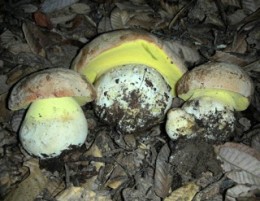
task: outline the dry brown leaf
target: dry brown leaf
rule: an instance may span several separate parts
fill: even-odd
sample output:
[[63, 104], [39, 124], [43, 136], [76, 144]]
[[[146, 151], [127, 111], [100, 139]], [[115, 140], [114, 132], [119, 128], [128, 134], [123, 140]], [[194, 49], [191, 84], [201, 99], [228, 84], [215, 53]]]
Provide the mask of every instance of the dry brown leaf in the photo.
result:
[[229, 172], [225, 175], [229, 178], [237, 183], [242, 184], [247, 184], [256, 185], [260, 186], [260, 181], [259, 177], [255, 177], [255, 176], [245, 171], [241, 170], [235, 171], [236, 170]]
[[114, 30], [119, 29], [126, 28], [126, 25], [130, 18], [130, 16], [128, 12], [123, 10], [122, 12], [119, 8], [115, 8], [111, 13], [110, 19], [111, 21], [111, 25]]
[[235, 37], [233, 41], [232, 46], [229, 46], [223, 51], [227, 52], [231, 52], [244, 54], [247, 50], [247, 43], [246, 38], [248, 37], [244, 34], [245, 35], [240, 34]]
[[89, 190], [85, 188], [79, 187], [69, 187], [56, 197], [57, 201], [94, 201], [112, 201], [108, 195], [102, 195], [93, 191]]
[[0, 94], [0, 106], [1, 104], [0, 111], [0, 122], [9, 122], [9, 121], [11, 118], [11, 116], [13, 112], [7, 108], [7, 103], [9, 95], [9, 94], [7, 91], [6, 93]]
[[194, 64], [198, 63], [201, 60], [200, 55], [198, 51], [195, 47], [191, 46], [187, 46], [177, 41], [166, 41], [165, 39], [165, 44], [174, 52], [184, 61], [187, 62]]
[[[255, 73], [255, 72], [259, 72], [260, 74], [260, 60], [258, 60], [256, 61], [252, 63], [251, 63], [243, 68], [243, 69], [249, 73], [249, 75], [253, 77]], [[260, 79], [259, 80], [260, 82]]]
[[229, 24], [234, 25], [238, 23], [246, 17], [246, 15], [243, 9], [238, 9], [240, 10], [237, 10], [233, 13], [227, 16], [227, 17]]
[[110, 22], [110, 18], [105, 16], [100, 20], [100, 21], [98, 25], [98, 33], [100, 33], [107, 32], [112, 30], [112, 27]]
[[223, 163], [222, 167], [225, 173], [226, 172], [232, 172], [227, 174], [227, 176], [229, 176], [235, 180], [233, 181], [245, 183], [252, 184], [252, 185], [260, 183], [260, 153], [254, 149], [248, 146], [242, 144], [234, 143], [230, 143], [230, 142], [223, 145], [216, 146], [215, 149], [217, 156]]
[[[233, 198], [246, 197], [248, 198], [249, 196], [249, 200], [254, 200], [253, 199], [255, 189], [256, 190], [260, 191], [260, 187], [258, 186], [253, 186], [241, 185], [237, 185], [227, 190], [226, 196], [226, 200], [230, 200], [227, 198]], [[251, 196], [251, 199], [250, 198]]]
[[91, 10], [90, 6], [84, 3], [76, 3], [72, 5], [70, 6], [72, 7], [70, 7], [73, 12], [79, 14], [88, 14]]
[[222, 5], [227, 5], [237, 7], [239, 7], [237, 8], [241, 7], [240, 2], [239, 0], [222, 0], [220, 1], [224, 4]]
[[161, 149], [159, 153], [158, 154], [156, 161], [156, 166], [154, 178], [154, 190], [156, 194], [157, 195], [162, 198], [164, 198], [169, 195], [170, 190], [173, 177], [171, 174], [170, 168], [170, 164], [168, 162], [170, 154], [170, 150], [167, 144], [165, 144]]
[[66, 7], [79, 1], [80, 0], [45, 0], [41, 6], [41, 11], [45, 13], [49, 13], [55, 11], [55, 10], [59, 10]]
[[260, 5], [258, 0], [242, 0], [241, 3], [242, 1], [242, 5], [243, 9], [249, 13], [255, 12], [259, 7]]
[[24, 165], [30, 168], [30, 175], [24, 180], [20, 183], [19, 182], [18, 187], [13, 189], [8, 195], [5, 200], [6, 201], [30, 201], [35, 199], [36, 197], [43, 189], [48, 187], [48, 189], [52, 191], [51, 193], [55, 191], [58, 185], [55, 184], [51, 182], [50, 181], [42, 172], [39, 167], [39, 163], [38, 160], [34, 159], [30, 159], [30, 160], [25, 162]]
[[48, 16], [45, 14], [39, 11], [37, 11], [33, 14], [34, 20], [36, 24], [37, 25], [41, 27], [45, 27], [49, 29], [52, 29], [53, 26]]
[[214, 55], [211, 58], [210, 56], [210, 60], [217, 62], [226, 62], [230, 63], [235, 64], [242, 67], [247, 65], [253, 61], [250, 61], [250, 58], [248, 58], [236, 55], [231, 53], [220, 51], [216, 51]]
[[252, 147], [260, 152], [260, 128], [258, 132], [258, 133], [252, 137], [251, 145]]
[[0, 94], [2, 94], [8, 91], [10, 87], [6, 82], [7, 82], [7, 76], [5, 75], [0, 75]]
[[40, 30], [34, 25], [30, 23], [24, 23], [22, 26], [23, 32], [27, 42], [30, 47], [31, 51], [36, 54], [41, 55], [39, 56], [45, 57], [46, 55], [45, 51], [40, 39], [42, 36], [42, 34]]
[[195, 195], [199, 190], [199, 186], [197, 185], [193, 182], [191, 182], [175, 190], [171, 193], [172, 194], [163, 200], [166, 201], [192, 201]]
[[17, 81], [30, 74], [31, 73], [32, 73], [38, 70], [39, 69], [36, 69], [30, 66], [25, 66], [19, 65], [17, 66], [10, 71], [8, 72], [7, 76], [8, 78], [6, 82], [8, 85], [12, 85], [16, 83]]

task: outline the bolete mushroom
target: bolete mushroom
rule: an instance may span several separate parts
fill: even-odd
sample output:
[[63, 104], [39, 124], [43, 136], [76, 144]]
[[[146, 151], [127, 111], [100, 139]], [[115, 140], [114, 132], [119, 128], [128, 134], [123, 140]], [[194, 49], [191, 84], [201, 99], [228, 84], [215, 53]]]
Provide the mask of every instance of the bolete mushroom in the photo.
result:
[[[178, 96], [186, 101], [182, 107], [180, 112], [173, 109], [167, 113], [166, 131], [170, 138], [175, 140], [181, 136], [192, 137], [201, 134], [204, 138], [223, 141], [227, 139], [234, 130], [235, 116], [233, 111], [243, 111], [249, 106], [251, 97], [254, 90], [253, 83], [249, 76], [239, 67], [235, 65], [221, 62], [212, 62], [201, 65], [186, 73], [179, 81], [176, 88]], [[189, 124], [183, 123], [188, 121]], [[177, 120], [179, 123], [175, 124]]]
[[72, 68], [78, 72], [86, 76], [94, 85], [97, 91], [97, 98], [94, 103], [94, 108], [98, 117], [103, 121], [111, 125], [115, 126], [120, 133], [130, 133], [145, 130], [162, 121], [175, 95], [175, 84], [187, 70], [183, 63], [162, 40], [151, 34], [143, 31], [131, 30], [121, 30], [103, 34], [94, 39], [83, 48], [72, 64]]
[[24, 78], [15, 85], [12, 90], [9, 98], [8, 107], [12, 110], [17, 110], [26, 108], [30, 105], [19, 131], [19, 135], [21, 143], [24, 148], [28, 153], [41, 158], [50, 158], [58, 156], [65, 150], [69, 150], [74, 146], [80, 146], [84, 143], [88, 133], [88, 126], [83, 112], [80, 106], [95, 99], [96, 95], [94, 88], [86, 79], [76, 72], [68, 69], [56, 68], [52, 68], [34, 73]]

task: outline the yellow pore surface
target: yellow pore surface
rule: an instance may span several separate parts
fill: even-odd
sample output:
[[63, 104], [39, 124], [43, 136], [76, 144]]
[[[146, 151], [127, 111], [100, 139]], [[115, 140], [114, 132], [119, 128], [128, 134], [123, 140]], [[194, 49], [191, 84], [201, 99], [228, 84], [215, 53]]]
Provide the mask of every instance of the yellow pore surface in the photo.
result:
[[134, 63], [140, 64], [144, 64], [153, 68], [157, 70], [161, 74], [172, 89], [172, 94], [175, 95], [175, 86], [176, 82], [180, 79], [183, 74], [181, 70], [180, 70], [175, 62], [171, 60], [164, 51], [154, 44], [148, 42], [143, 40], [134, 40], [136, 41], [129, 42], [108, 50], [102, 53], [89, 62], [83, 69], [83, 72], [80, 72], [83, 74], [93, 83], [97, 78], [107, 71], [115, 67], [115, 66]]
[[192, 100], [196, 98], [203, 97], [208, 96], [206, 97], [211, 97], [216, 100], [220, 101], [227, 105], [232, 107], [233, 108], [237, 111], [241, 111], [246, 110], [250, 103], [250, 99], [243, 96], [238, 93], [225, 90], [221, 89], [196, 89], [188, 92], [189, 93], [179, 95], [179, 97], [183, 99], [184, 100]]

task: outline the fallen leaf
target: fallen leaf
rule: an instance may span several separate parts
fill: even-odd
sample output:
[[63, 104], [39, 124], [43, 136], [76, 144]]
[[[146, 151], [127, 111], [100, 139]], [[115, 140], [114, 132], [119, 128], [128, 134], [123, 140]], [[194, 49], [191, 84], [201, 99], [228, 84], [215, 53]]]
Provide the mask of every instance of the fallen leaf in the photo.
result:
[[192, 201], [195, 195], [199, 190], [199, 186], [194, 183], [195, 182], [191, 182], [175, 190], [171, 193], [172, 194], [163, 200], [165, 201]]
[[41, 7], [41, 11], [45, 13], [49, 13], [55, 11], [55, 10], [59, 10], [75, 3], [79, 1], [80, 0], [46, 0], [42, 3]]
[[241, 185], [237, 185], [227, 190], [226, 196], [226, 200], [230, 200], [227, 198], [233, 198], [233, 199], [235, 198], [246, 197], [251, 201], [253, 201], [254, 198], [252, 198], [256, 196], [254, 196], [254, 192], [256, 189], [259, 193], [260, 188], [259, 186], [255, 186]]
[[33, 14], [34, 20], [36, 24], [37, 25], [41, 27], [45, 27], [49, 29], [52, 29], [53, 26], [48, 16], [45, 14], [39, 11], [37, 11]]
[[56, 197], [57, 201], [95, 201], [112, 201], [109, 195], [103, 195], [100, 193], [95, 192], [81, 187], [76, 187], [72, 186], [74, 187], [70, 187], [65, 190], [57, 196]]
[[170, 167], [171, 167], [169, 163], [168, 162], [170, 154], [170, 150], [167, 144], [165, 144], [161, 149], [159, 153], [158, 154], [156, 161], [156, 165], [154, 179], [154, 190], [156, 194], [157, 195], [162, 198], [164, 198], [169, 194], [173, 177], [171, 174]]
[[252, 184], [250, 185], [260, 184], [260, 153], [256, 150], [248, 146], [241, 144], [228, 142], [223, 145], [216, 146], [215, 149], [218, 158], [223, 162], [222, 167], [227, 176], [228, 177], [232, 179], [236, 182], [242, 184]]

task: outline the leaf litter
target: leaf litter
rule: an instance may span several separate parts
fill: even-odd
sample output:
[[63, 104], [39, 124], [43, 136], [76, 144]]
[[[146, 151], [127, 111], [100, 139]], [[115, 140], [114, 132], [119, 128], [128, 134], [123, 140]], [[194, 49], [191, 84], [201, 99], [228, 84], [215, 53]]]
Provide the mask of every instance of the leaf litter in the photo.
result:
[[[10, 1], [0, 2], [0, 45], [0, 141], [0, 199], [12, 201], [17, 200], [53, 201], [60, 200], [127, 200], [197, 200], [258, 200], [260, 192], [260, 155], [260, 68], [259, 61], [260, 57], [259, 0], [224, 0], [218, 1], [206, 0], [182, 1], [160, 0], [126, 0], [97, 0], [93, 1], [59, 0], [36, 1], [32, 0]], [[42, 69], [56, 67], [69, 68], [74, 57], [82, 46], [99, 34], [113, 30], [129, 28], [143, 29], [152, 33], [165, 40], [170, 48], [183, 59], [189, 69], [208, 61], [223, 61], [236, 64], [244, 68], [254, 81], [255, 90], [250, 107], [245, 111], [237, 114], [238, 122], [236, 129], [237, 134], [232, 141], [223, 144], [184, 140], [170, 141], [163, 128], [164, 122], [149, 131], [122, 136], [113, 129], [99, 121], [94, 114], [91, 104], [84, 106], [85, 115], [89, 123], [90, 133], [84, 146], [79, 149], [61, 156], [59, 160], [41, 161], [35, 160], [22, 149], [17, 136], [18, 129], [24, 116], [24, 111], [12, 112], [6, 108], [8, 94], [13, 85], [24, 76]], [[28, 192], [31, 185], [35, 189]]]

